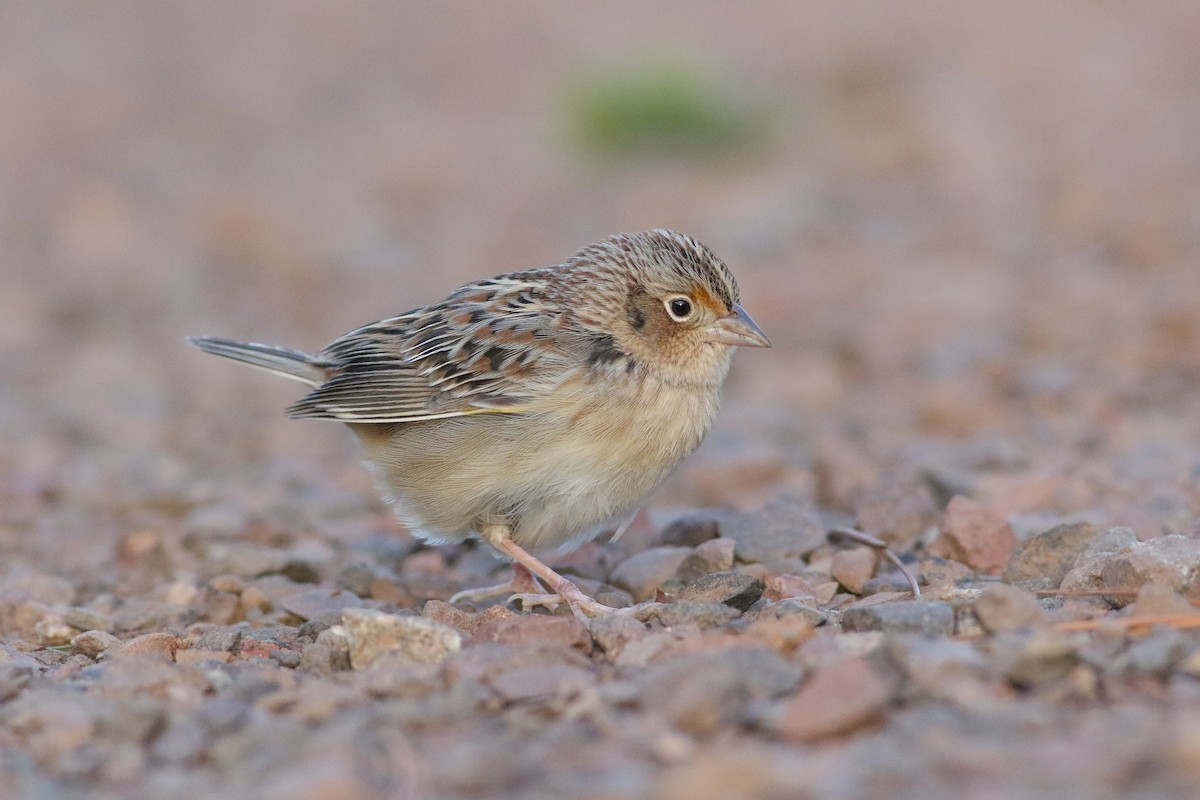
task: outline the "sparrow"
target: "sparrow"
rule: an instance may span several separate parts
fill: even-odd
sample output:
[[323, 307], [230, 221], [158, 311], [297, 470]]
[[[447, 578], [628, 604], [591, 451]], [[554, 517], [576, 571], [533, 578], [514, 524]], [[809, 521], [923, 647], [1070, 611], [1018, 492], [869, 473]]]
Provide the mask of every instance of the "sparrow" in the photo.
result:
[[739, 286], [727, 266], [707, 247], [686, 234], [658, 229], [612, 236], [583, 248], [560, 265], [502, 274], [460, 287], [440, 302], [358, 328], [313, 355], [286, 348], [208, 337], [189, 338], [200, 349], [303, 382], [313, 389], [286, 411], [290, 417], [339, 420], [357, 435], [402, 524], [431, 544], [456, 543], [474, 535], [545, 582], [546, 598], [565, 603], [582, 618], [619, 611], [594, 601], [533, 553], [578, 545], [599, 531], [599, 525], [634, 512], [658, 483], [705, 438], [718, 412], [720, 391], [736, 347], [770, 347], [770, 341], [739, 304]]

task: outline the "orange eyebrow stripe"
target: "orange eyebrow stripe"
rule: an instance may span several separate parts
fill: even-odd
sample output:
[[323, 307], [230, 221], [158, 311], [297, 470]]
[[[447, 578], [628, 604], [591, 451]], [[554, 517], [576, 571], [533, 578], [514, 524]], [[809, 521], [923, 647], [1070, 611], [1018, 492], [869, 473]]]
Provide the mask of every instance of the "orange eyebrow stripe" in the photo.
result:
[[715, 296], [705, 287], [699, 285], [693, 293], [693, 299], [698, 303], [715, 312], [723, 315], [729, 311], [723, 302]]

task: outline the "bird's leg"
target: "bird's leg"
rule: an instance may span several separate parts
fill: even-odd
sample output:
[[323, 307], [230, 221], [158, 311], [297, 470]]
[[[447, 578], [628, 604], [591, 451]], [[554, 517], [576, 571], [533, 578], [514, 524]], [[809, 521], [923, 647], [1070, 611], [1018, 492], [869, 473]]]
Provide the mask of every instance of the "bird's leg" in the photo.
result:
[[544, 594], [543, 588], [528, 568], [516, 561], [513, 565], [513, 577], [508, 581], [494, 585], [480, 588], [463, 590], [453, 595], [448, 602], [454, 604], [465, 602], [475, 605], [497, 597], [514, 595], [514, 593], [534, 596]]
[[492, 525], [484, 528], [479, 534], [486, 542], [514, 560], [517, 564], [525, 566], [534, 575], [547, 585], [552, 594], [527, 594], [519, 597], [523, 602], [549, 604], [565, 601], [576, 616], [582, 620], [592, 617], [617, 613], [632, 613], [632, 609], [617, 609], [600, 603], [584, 594], [577, 586], [513, 541], [508, 527], [503, 525]]

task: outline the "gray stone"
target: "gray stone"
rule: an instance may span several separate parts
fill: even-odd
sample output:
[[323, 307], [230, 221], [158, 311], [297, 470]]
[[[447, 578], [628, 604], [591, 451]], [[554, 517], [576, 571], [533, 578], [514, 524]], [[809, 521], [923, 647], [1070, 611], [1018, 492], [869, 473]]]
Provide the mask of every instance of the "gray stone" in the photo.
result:
[[1117, 526], [1106, 530], [1097, 535], [1084, 549], [1080, 556], [1088, 556], [1121, 551], [1134, 546], [1140, 542], [1135, 531], [1131, 528], [1123, 526]]
[[932, 640], [919, 634], [899, 634], [888, 637], [887, 650], [892, 662], [902, 669], [907, 677], [903, 690], [912, 697], [947, 701], [966, 706], [986, 705], [994, 701], [994, 690], [990, 683], [987, 662], [980, 650], [970, 642], [954, 640], [940, 637]]
[[163, 732], [154, 740], [151, 751], [155, 758], [171, 764], [188, 764], [197, 762], [202, 757], [209, 740], [209, 734], [205, 727], [193, 716], [178, 715], [172, 719]]
[[490, 683], [493, 689], [508, 702], [533, 701], [544, 703], [556, 700], [563, 703], [592, 689], [596, 681], [588, 669], [576, 666], [559, 664], [535, 664], [504, 671], [492, 677]]
[[805, 618], [814, 628], [827, 622], [827, 615], [820, 609], [797, 598], [786, 598], [781, 600], [768, 603], [763, 603], [753, 608], [748, 612], [746, 616], [756, 619], [782, 618], [786, 617], [799, 616]]
[[885, 473], [880, 480], [871, 483], [854, 503], [855, 527], [886, 541], [896, 553], [906, 551], [933, 526], [938, 523], [941, 506], [937, 503], [927, 483], [918, 475], [889, 475]]
[[287, 558], [279, 569], [278, 573], [298, 583], [319, 583], [321, 579], [319, 565], [311, 559], [303, 556], [292, 555]]
[[242, 648], [250, 647], [252, 642], [262, 642], [274, 644], [283, 647], [290, 647], [298, 643], [298, 630], [295, 626], [280, 624], [274, 624], [247, 628], [243, 630], [238, 644]]
[[269, 651], [268, 655], [269, 659], [283, 667], [293, 669], [300, 666], [302, 659], [302, 653], [291, 649], [276, 649]]
[[774, 559], [803, 557], [825, 543], [825, 529], [816, 513], [807, 505], [793, 498], [772, 503], [756, 511], [731, 514], [721, 519], [719, 525], [721, 537], [734, 540], [735, 554], [740, 561], [761, 562]]
[[196, 649], [232, 652], [239, 643], [242, 633], [239, 629], [225, 626], [209, 625], [201, 629], [192, 646]]
[[648, 549], [622, 561], [613, 571], [610, 580], [613, 585], [629, 591], [635, 600], [640, 602], [654, 598], [656, 591], [673, 576], [680, 565], [691, 552], [690, 548], [669, 546], [662, 546]]
[[1017, 587], [1004, 584], [993, 584], [983, 590], [973, 607], [974, 612], [984, 630], [992, 633], [1016, 630], [1022, 628], [1035, 627], [1044, 623], [1045, 617], [1044, 611], [1035, 596]]
[[720, 532], [719, 524], [721, 519], [728, 516], [729, 512], [719, 509], [693, 512], [673, 521], [664, 528], [660, 536], [661, 544], [666, 545], [696, 547], [705, 542], [716, 538]]
[[83, 631], [93, 631], [97, 630], [112, 633], [115, 629], [115, 623], [110, 615], [78, 607], [71, 607], [64, 613], [64, 621], [70, 626]]
[[105, 631], [99, 630], [89, 630], [76, 635], [69, 641], [75, 651], [94, 659], [102, 653], [120, 645], [121, 641], [115, 636]]
[[650, 666], [637, 678], [638, 694], [644, 706], [663, 714], [682, 730], [694, 734], [711, 733], [721, 724], [738, 720], [751, 702], [784, 695], [798, 684], [802, 674], [802, 669], [770, 648], [738, 646], [707, 652], [681, 654], [662, 664]]
[[336, 611], [326, 611], [300, 625], [297, 629], [297, 634], [300, 639], [315, 641], [321, 632], [341, 623], [341, 610]]
[[601, 584], [593, 594], [593, 599], [602, 604], [614, 608], [624, 608], [629, 607], [635, 604], [633, 597], [629, 592], [607, 584]]
[[553, 616], [534, 614], [517, 614], [509, 613], [503, 616], [497, 616], [480, 623], [472, 633], [474, 643], [491, 642], [531, 647], [558, 647], [574, 650], [582, 654], [591, 653], [592, 639], [583, 623], [573, 615], [568, 614]]
[[527, 643], [514, 645], [491, 642], [478, 643], [473, 640], [471, 645], [448, 657], [442, 666], [451, 685], [485, 683], [492, 676], [508, 670], [537, 665], [562, 664], [585, 667], [590, 663], [588, 658], [577, 650], [550, 645]]
[[687, 584], [711, 573], [727, 571], [733, 567], [735, 543], [731, 540], [718, 538], [707, 541], [697, 546], [683, 561], [677, 569], [674, 577], [682, 583]]
[[356, 681], [371, 698], [415, 699], [434, 698], [447, 689], [446, 680], [446, 672], [442, 665], [402, 665], [388, 670], [369, 670], [356, 675], [361, 679]]
[[351, 669], [351, 665], [348, 652], [331, 646], [327, 643], [321, 642], [319, 636], [317, 641], [306, 644], [302, 647], [298, 668], [302, 671], [322, 675], [326, 675]]
[[852, 607], [841, 611], [842, 630], [855, 631], [916, 632], [934, 635], [952, 634], [954, 627], [954, 612], [949, 603], [938, 601], [913, 600]]
[[181, 621], [184, 615], [182, 609], [170, 607], [164, 604], [141, 600], [130, 600], [119, 607], [112, 616], [113, 632], [125, 632], [149, 630], [160, 630], [173, 622]]
[[1017, 632], [997, 635], [993, 641], [991, 662], [1008, 680], [1018, 687], [1026, 688], [1046, 685], [1064, 679], [1080, 661], [1077, 641], [1070, 635], [1049, 630], [1036, 630], [1030, 633]]
[[1074, 565], [1076, 560], [1101, 533], [1088, 522], [1059, 525], [1017, 543], [1002, 578], [1007, 584], [1025, 580], [1050, 579], [1051, 588], [1057, 588]]
[[346, 565], [339, 572], [337, 579], [337, 586], [360, 597], [371, 597], [371, 585], [379, 577], [379, 573], [370, 565], [360, 562]]
[[684, 587], [678, 596], [678, 600], [694, 602], [717, 602], [745, 611], [763, 595], [765, 584], [761, 579], [739, 572], [730, 571], [713, 573], [703, 576]]
[[740, 616], [740, 612], [729, 605], [717, 601], [704, 602], [680, 600], [675, 602], [663, 604], [654, 609], [653, 616], [663, 625], [669, 628], [684, 625], [695, 625], [701, 628], [719, 627]]
[[22, 652], [14, 646], [4, 644], [0, 644], [0, 666], [7, 665], [25, 665], [39, 672], [41, 665], [32, 655]]
[[614, 614], [607, 614], [587, 620], [587, 628], [596, 646], [610, 658], [615, 658], [629, 642], [647, 635], [647, 629], [645, 624], [629, 616]]
[[[1200, 540], [1176, 534], [1130, 544], [1118, 550], [1086, 553], [1079, 558], [1075, 566], [1063, 579], [1060, 589], [1093, 591], [1103, 589], [1111, 589], [1126, 593], [1135, 591], [1149, 583], [1191, 597], [1200, 592], [1195, 580], [1200, 571]], [[1114, 595], [1110, 601], [1118, 605], [1124, 605], [1131, 601], [1132, 597]]]
[[1195, 643], [1187, 634], [1174, 628], [1159, 626], [1149, 634], [1134, 640], [1125, 655], [1130, 670], [1136, 674], [1164, 678], [1169, 675], [1173, 668], [1195, 649]]
[[349, 644], [345, 628], [341, 624], [331, 627], [320, 632], [315, 639], [315, 643], [330, 648], [331, 650], [345, 654], [348, 659], [349, 649]]
[[936, 557], [929, 557], [917, 562], [916, 571], [920, 582], [931, 587], [948, 587], [955, 586], [960, 582], [974, 577], [975, 573], [971, 568], [958, 562]]
[[339, 589], [315, 588], [290, 595], [282, 599], [281, 606], [290, 613], [304, 620], [313, 619], [327, 612], [339, 612], [349, 608], [361, 608], [363, 604], [359, 596], [349, 591]]
[[911, 592], [911, 585], [907, 578], [899, 572], [895, 571], [877, 575], [863, 583], [861, 593], [864, 597], [881, 593]]
[[35, 571], [17, 571], [5, 576], [4, 588], [23, 598], [30, 599], [49, 605], [68, 605], [75, 601], [76, 593], [75, 585], [66, 578]]
[[41, 665], [35, 662], [31, 664], [12, 661], [0, 661], [0, 703], [4, 703], [15, 697], [29, 685], [35, 674], [41, 670]]

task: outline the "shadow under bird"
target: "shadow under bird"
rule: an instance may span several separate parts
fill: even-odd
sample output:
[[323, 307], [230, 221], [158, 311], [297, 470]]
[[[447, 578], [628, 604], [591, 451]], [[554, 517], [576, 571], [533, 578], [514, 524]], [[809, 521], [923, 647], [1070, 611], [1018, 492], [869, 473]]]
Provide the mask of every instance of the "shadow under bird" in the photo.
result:
[[[626, 611], [599, 604], [530, 552], [581, 544], [600, 524], [633, 513], [655, 486], [704, 439], [717, 413], [720, 393], [735, 347], [770, 347], [768, 339], [739, 304], [739, 288], [729, 269], [710, 249], [687, 235], [661, 229], [613, 236], [586, 247], [560, 265], [505, 274], [463, 286], [438, 303], [353, 330], [314, 355], [285, 348], [206, 337], [189, 339], [203, 350], [303, 382], [314, 388], [287, 411], [290, 417], [341, 420], [360, 438], [401, 522], [433, 544], [459, 542], [474, 534], [516, 563], [512, 587], [529, 589], [522, 599], [547, 604], [566, 602], [579, 617]], [[550, 589], [545, 593], [530, 572]]]

